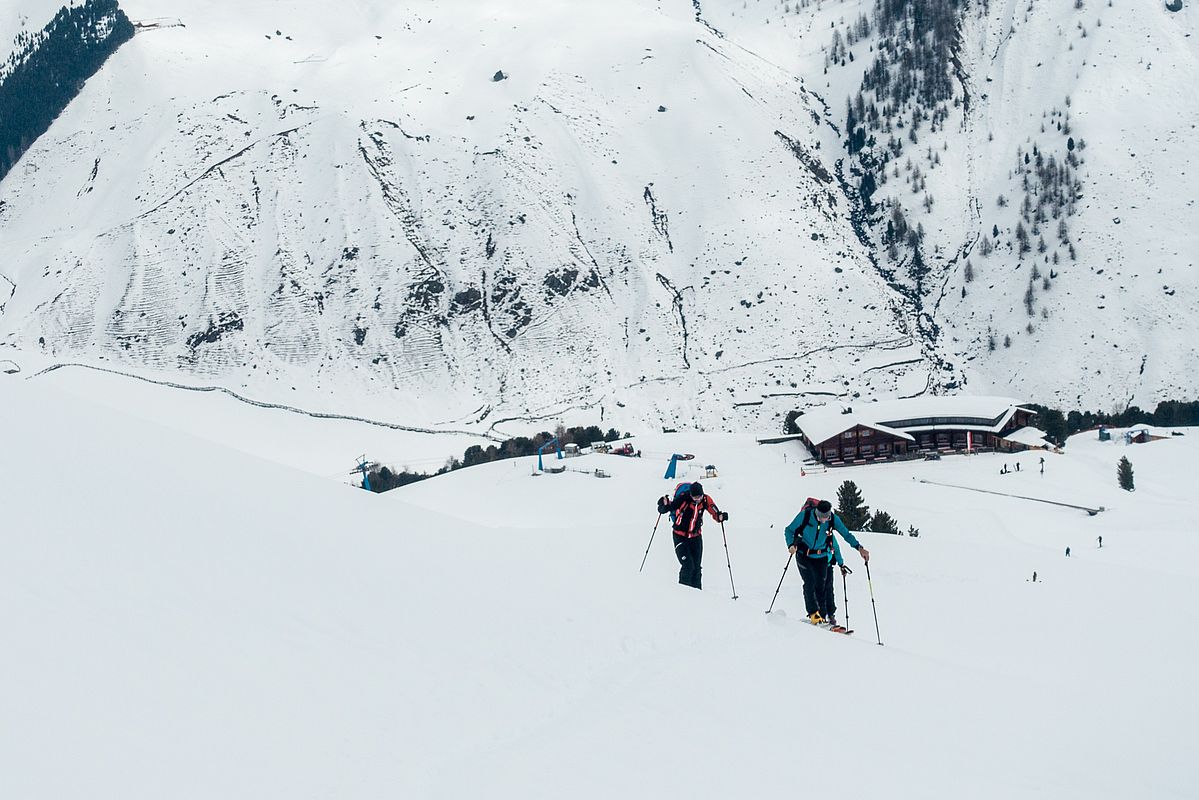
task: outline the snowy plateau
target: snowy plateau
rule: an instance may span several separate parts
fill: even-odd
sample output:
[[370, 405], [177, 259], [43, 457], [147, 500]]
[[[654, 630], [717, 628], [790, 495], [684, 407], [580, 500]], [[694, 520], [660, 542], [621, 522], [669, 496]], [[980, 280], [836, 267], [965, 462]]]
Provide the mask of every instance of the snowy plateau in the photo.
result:
[[[653, 0], [607, 2], [246, 2], [128, 0], [120, 6], [138, 28], [0, 184], [0, 352], [30, 374], [57, 365], [88, 366], [238, 393], [250, 399], [443, 431], [485, 433], [506, 420], [593, 422], [623, 429], [678, 425], [731, 433], [779, 429], [787, 411], [834, 396], [881, 397], [947, 391], [1010, 395], [1068, 408], [1101, 410], [1193, 396], [1199, 371], [1199, 212], [1195, 200], [1199, 100], [1195, 1], [1175, 11], [1151, 2], [886, 2], [881, 7], [955, 8], [953, 37], [938, 39], [941, 80], [893, 109], [882, 89], [866, 98], [885, 115], [864, 150], [847, 153], [847, 102], [861, 91], [883, 36], [905, 53], [902, 35], [880, 28], [874, 3]], [[0, 43], [44, 24], [58, 0], [5, 0], [0, 9]], [[916, 245], [888, 249], [888, 225], [898, 208]], [[879, 170], [869, 210], [859, 194], [867, 163]], [[1028, 254], [1016, 238], [1025, 215]]]
[[[1199, 428], [1159, 428], [1141, 445], [1080, 432], [1057, 451], [820, 468], [797, 440], [761, 446], [791, 411], [822, 403], [947, 394], [1000, 394], [1069, 410], [1142, 408], [1199, 394], [1197, 0], [610, 0], [347, 0], [120, 0], [135, 30], [0, 180], [0, 796], [1, 800], [267, 798], [983, 798], [1199, 800], [1195, 729], [1199, 651]], [[808, 496], [833, 498], [845, 479], [917, 536], [860, 532], [872, 573], [851, 550], [836, 600], [852, 637], [811, 627], [782, 533]], [[355, 487], [355, 457], [429, 473], [467, 449], [561, 424], [628, 430], [641, 459], [587, 451], [539, 473], [535, 455], [470, 466], [378, 495]], [[655, 499], [698, 477], [730, 520], [705, 524], [702, 592], [684, 587]], [[21, 64], [64, 0], [0, 0], [0, 86]], [[671, 453], [694, 454], [674, 480], [662, 478]], [[1116, 485], [1121, 456], [1135, 468], [1135, 492]]]

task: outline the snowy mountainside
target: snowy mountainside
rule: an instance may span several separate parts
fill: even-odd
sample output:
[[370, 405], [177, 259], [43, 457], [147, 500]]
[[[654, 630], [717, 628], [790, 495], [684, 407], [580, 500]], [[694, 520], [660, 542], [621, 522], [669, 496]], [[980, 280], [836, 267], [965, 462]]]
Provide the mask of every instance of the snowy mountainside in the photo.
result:
[[56, 11], [63, 6], [62, 0], [7, 0], [0, 9], [0, 61], [6, 60], [13, 51], [18, 36], [24, 33], [31, 35], [38, 30], [53, 17]]
[[[805, 76], [838, 116], [826, 150], [843, 149], [849, 183], [860, 187], [867, 174], [874, 189], [867, 236], [881, 269], [920, 308], [919, 327], [939, 341], [940, 353], [964, 371], [970, 391], [1015, 393], [1071, 407], [1152, 406], [1161, 399], [1194, 395], [1197, 389], [1199, 206], [1194, 188], [1199, 164], [1199, 95], [1192, 78], [1199, 66], [1195, 3], [1182, 3], [1180, 10], [1124, 0], [1072, 3], [927, 0], [778, 4], [752, 0], [743, 5], [704, 4], [704, 15], [732, 38], [757, 41], [772, 60]], [[851, 120], [862, 139], [849, 145]]]
[[[739, 599], [731, 600], [719, 528], [708, 525], [703, 592], [680, 587], [668, 537], [659, 529], [641, 574], [654, 497], [674, 485], [661, 479], [662, 459], [586, 456], [566, 462], [576, 472], [530, 477], [530, 458], [470, 468], [379, 496], [281, 467], [58, 391], [54, 383], [0, 376], [6, 458], [0, 460], [0, 604], [0, 634], [10, 653], [0, 685], [0, 770], [6, 795], [24, 798], [278, 797], [553, 798], [780, 796], [795, 790], [797, 749], [818, 750], [825, 766], [802, 773], [806, 790], [823, 796], [1045, 798], [1191, 797], [1195, 786], [1190, 731], [1199, 699], [1189, 688], [1198, 647], [1194, 601], [1199, 515], [1187, 466], [1198, 456], [1196, 431], [1135, 447], [1078, 436], [1038, 474], [1028, 454], [1021, 473], [997, 474], [1008, 456], [997, 454], [800, 474], [800, 446], [758, 447], [748, 435], [644, 436], [647, 452], [684, 450], [721, 469], [703, 484], [730, 516], [726, 528]], [[920, 538], [861, 533], [868, 548], [883, 648], [877, 645], [861, 559], [849, 555], [849, 639], [803, 624], [801, 583], [791, 566], [771, 616], [765, 616], [786, 558], [781, 530], [806, 494], [829, 497], [844, 478], [857, 481], [869, 503], [921, 528]], [[913, 481], [913, 477], [1108, 508], [1101, 515]], [[1126, 453], [1136, 466], [1137, 492], [1116, 489], [1114, 461]], [[679, 742], [693, 743], [695, 757], [680, 770]], [[83, 480], [57, 482], [64, 463]], [[585, 474], [595, 466], [611, 471], [606, 481]]]
[[[250, 4], [231, 17], [225, 4], [131, 1], [121, 7], [145, 28], [118, 52], [0, 186], [0, 295], [0, 347], [32, 370], [60, 363], [98, 365], [142, 376], [233, 389], [248, 397], [417, 426], [486, 431], [501, 421], [599, 421], [625, 428], [661, 425], [727, 430], [775, 429], [787, 411], [834, 396], [883, 396], [959, 390], [1013, 394], [1070, 408], [1104, 408], [1194, 395], [1199, 365], [1195, 271], [1199, 217], [1193, 192], [1199, 98], [1193, 86], [1195, 3], [1174, 11], [1128, 3], [901, 2], [635, 1], [593, 7], [553, 0], [516, 4], [440, 3]], [[17, 6], [32, 20], [42, 6], [27, 0]]]
[[816, 138], [827, 109], [797, 78], [698, 22], [690, 4], [625, 2], [598, 7], [549, 1], [502, 7], [472, 3], [295, 4], [288, 15], [272, 4], [249, 4], [233, 22], [220, 3], [124, 3], [131, 20], [176, 14], [185, 26], [145, 30], [121, 49], [3, 183], [0, 225], [12, 258], [2, 269], [17, 288], [0, 318], [0, 340], [43, 364], [83, 363], [236, 388], [266, 401], [302, 397], [309, 407], [384, 417], [414, 425], [487, 426], [506, 418], [587, 415], [624, 426], [677, 420], [708, 428], [774, 427], [804, 392], [913, 393], [942, 382], [900, 299], [870, 267]]

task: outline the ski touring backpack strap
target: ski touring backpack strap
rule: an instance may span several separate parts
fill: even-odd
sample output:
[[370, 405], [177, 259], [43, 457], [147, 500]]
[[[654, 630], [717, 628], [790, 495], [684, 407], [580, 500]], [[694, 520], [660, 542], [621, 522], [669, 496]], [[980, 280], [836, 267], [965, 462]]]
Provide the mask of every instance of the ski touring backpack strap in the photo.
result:
[[[691, 482], [680, 482], [676, 487], [672, 499], [676, 501], [679, 497], [688, 493], [691, 486]], [[672, 525], [676, 522], [675, 511], [671, 511], [669, 515]]]

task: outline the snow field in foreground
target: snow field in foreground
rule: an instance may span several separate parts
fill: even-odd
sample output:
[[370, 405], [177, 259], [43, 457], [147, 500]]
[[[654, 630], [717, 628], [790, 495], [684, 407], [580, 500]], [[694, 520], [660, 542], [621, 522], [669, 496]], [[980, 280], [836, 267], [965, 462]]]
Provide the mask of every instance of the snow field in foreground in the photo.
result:
[[[756, 796], [795, 791], [893, 797], [1194, 797], [1189, 725], [1199, 706], [1188, 682], [1196, 650], [1194, 595], [1196, 507], [1188, 465], [1195, 455], [1196, 434], [1128, 448], [1076, 437], [1064, 455], [1048, 455], [1043, 479], [1025, 455], [1019, 475], [997, 475], [1005, 456], [981, 456], [799, 476], [796, 446], [760, 447], [742, 436], [642, 436], [643, 460], [594, 455], [562, 462], [575, 469], [611, 471], [608, 481], [577, 473], [530, 478], [530, 459], [492, 463], [376, 497], [98, 406], [41, 383], [0, 382], [5, 459], [0, 460], [0, 597], [5, 653], [0, 691], [0, 785], [10, 797], [583, 797]], [[866, 534], [884, 648], [875, 645], [864, 571], [849, 553], [851, 639], [804, 626], [799, 578], [791, 567], [773, 615], [764, 615], [785, 561], [782, 530], [806, 495], [831, 496], [846, 477], [857, 481], [869, 503], [922, 530], [920, 538]], [[677, 448], [721, 469], [705, 486], [731, 517], [726, 530], [739, 599], [731, 601], [719, 525], [707, 523], [703, 593], [677, 587], [666, 523], [657, 532], [643, 575], [636, 572], [653, 525], [653, 499], [674, 486], [661, 478], [666, 455]], [[1108, 507], [1099, 515], [918, 483], [914, 477]], [[1115, 461], [1126, 452], [1133, 461], [1139, 489], [1131, 495], [1115, 487]]]

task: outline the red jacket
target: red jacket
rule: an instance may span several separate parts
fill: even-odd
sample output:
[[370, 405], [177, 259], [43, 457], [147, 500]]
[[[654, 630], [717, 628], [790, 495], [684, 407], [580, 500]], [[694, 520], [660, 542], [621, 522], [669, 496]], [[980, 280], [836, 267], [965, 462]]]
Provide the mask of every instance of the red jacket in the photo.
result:
[[659, 504], [659, 513], [674, 512], [673, 531], [678, 535], [690, 538], [701, 537], [704, 510], [708, 511], [714, 520], [720, 521], [720, 512], [712, 498], [705, 494], [698, 502], [693, 500], [687, 493], [676, 498], [668, 505]]

